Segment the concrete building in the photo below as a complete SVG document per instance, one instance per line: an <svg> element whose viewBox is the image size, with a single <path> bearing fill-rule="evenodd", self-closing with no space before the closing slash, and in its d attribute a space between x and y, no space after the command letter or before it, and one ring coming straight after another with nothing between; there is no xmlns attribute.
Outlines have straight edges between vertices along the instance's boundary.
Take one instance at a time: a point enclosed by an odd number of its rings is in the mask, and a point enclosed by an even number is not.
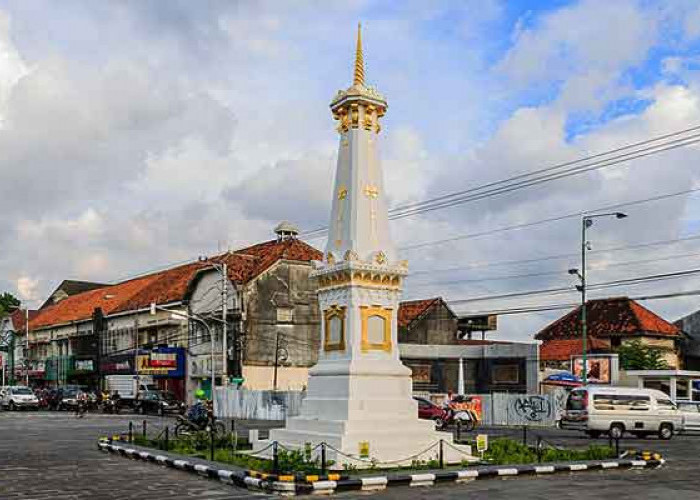
<svg viewBox="0 0 700 500"><path fill-rule="evenodd" d="M692 313L678 320L673 323L683 332L684 337L681 343L681 351L685 369L691 370L700 370L700 310Z"/></svg>
<svg viewBox="0 0 700 500"><path fill-rule="evenodd" d="M268 380L271 386L274 361L274 337L277 331L283 332L289 354L285 362L290 368L299 367L303 372L316 361L305 345L318 341L316 303L310 299L313 286L308 278L312 261L322 259L322 253L297 239L287 226L278 227L276 239L245 248L66 297L41 309L30 325L29 345L32 357L43 362L46 370L32 378L36 385L62 385L68 383L95 385L107 374L153 374L159 384L184 398L187 391L197 387L208 389L211 372L211 339L197 321L187 321L187 314L207 316L214 335L215 373L219 380L223 371L222 327L214 318L221 318L221 278L217 270L225 263L227 268L229 346L240 348L228 352L229 364L236 355L243 366L242 373L253 387ZM173 358L173 370L158 370L147 360L168 355ZM300 376L288 388L303 386ZM149 307L153 302L159 306L154 316Z"/></svg>

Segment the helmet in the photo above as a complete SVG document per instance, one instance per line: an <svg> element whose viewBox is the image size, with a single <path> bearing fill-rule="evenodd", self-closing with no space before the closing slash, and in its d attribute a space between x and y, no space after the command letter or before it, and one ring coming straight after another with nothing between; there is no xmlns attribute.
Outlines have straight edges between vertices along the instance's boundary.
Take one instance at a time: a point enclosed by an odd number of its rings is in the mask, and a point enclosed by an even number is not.
<svg viewBox="0 0 700 500"><path fill-rule="evenodd" d="M195 398L198 399L203 399L205 398L205 394L204 390L200 389L197 389L195 392Z"/></svg>

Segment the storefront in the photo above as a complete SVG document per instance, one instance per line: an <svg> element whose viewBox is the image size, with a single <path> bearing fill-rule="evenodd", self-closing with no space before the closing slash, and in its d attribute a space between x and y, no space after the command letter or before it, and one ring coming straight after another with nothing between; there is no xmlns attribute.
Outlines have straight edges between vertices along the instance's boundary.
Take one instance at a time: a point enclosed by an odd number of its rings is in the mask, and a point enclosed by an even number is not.
<svg viewBox="0 0 700 500"><path fill-rule="evenodd" d="M185 352L184 348L165 347L159 347L148 350L140 350L136 357L136 366L138 375L151 375L160 389L172 392L178 400L185 401L186 397L185 378Z"/></svg>

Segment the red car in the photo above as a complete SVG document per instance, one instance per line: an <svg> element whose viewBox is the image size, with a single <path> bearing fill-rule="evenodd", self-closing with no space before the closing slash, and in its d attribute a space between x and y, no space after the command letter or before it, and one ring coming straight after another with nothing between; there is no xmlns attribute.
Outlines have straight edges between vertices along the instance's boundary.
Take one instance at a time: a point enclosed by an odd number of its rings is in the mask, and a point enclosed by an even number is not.
<svg viewBox="0 0 700 500"><path fill-rule="evenodd" d="M442 422L445 417L446 413L444 409L432 402L426 399L419 397L414 396L414 398L418 403L418 414L419 418L433 420L437 422Z"/></svg>

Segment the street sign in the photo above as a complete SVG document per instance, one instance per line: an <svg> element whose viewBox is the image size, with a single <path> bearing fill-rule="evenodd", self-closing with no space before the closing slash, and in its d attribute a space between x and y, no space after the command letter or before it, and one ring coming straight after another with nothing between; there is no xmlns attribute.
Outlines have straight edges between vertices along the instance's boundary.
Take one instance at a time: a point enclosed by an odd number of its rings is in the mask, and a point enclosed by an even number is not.
<svg viewBox="0 0 700 500"><path fill-rule="evenodd" d="M360 458L369 458L370 454L370 446L369 441L363 441L359 442L359 454Z"/></svg>
<svg viewBox="0 0 700 500"><path fill-rule="evenodd" d="M476 437L477 450L478 452L483 454L484 452L488 450L488 435L486 434L478 434Z"/></svg>

